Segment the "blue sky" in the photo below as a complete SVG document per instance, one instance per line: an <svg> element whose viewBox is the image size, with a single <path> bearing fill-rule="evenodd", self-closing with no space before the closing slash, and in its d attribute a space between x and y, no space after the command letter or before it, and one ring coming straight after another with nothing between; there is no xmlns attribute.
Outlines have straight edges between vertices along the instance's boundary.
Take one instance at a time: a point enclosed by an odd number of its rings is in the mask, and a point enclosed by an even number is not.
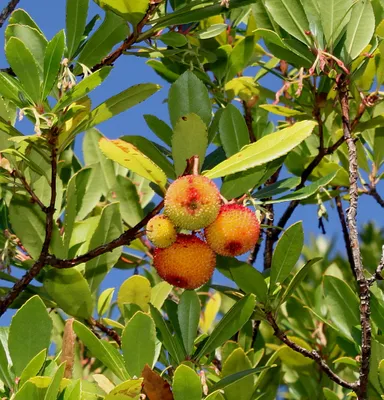
<svg viewBox="0 0 384 400"><path fill-rule="evenodd" d="M167 107L164 101L167 97L169 85L156 75L150 67L145 64L145 59L131 56L122 56L116 63L114 68L104 84L93 92L91 97L94 107L102 101L134 84L149 82L158 83L163 87L160 91L143 103L98 126L102 133L110 138L116 138L123 135L142 135L152 140L156 140L144 121L143 114L153 114L169 123ZM21 0L19 6L27 11L42 29L48 39L52 38L57 31L65 28L65 0L37 0L29 1ZM306 240L309 240L311 234L320 235L317 222L316 207L309 206L299 206L290 221L289 225L299 220L303 220ZM359 225L371 219L375 220L377 224L383 226L384 220L383 211L371 197L363 196L360 203L358 218ZM336 248L344 253L344 244L342 240L338 218L334 209L328 206L329 222L325 222L327 237L332 240L336 240ZM104 282L103 287L119 286L127 276L127 272L113 271ZM103 11L90 0L89 19L98 13L103 17ZM22 122L18 128L26 133L33 134L33 129L28 125ZM262 83L270 88L276 90L276 82L268 79ZM4 53L0 53L0 67L3 68L7 66ZM77 139L76 150L81 157L81 136ZM275 209L278 216L286 205L280 205ZM215 275L215 283L224 282L220 276ZM382 183L378 188L384 196L384 187ZM2 0L0 4L1 9L9 2ZM10 313L2 321L6 323ZM261 256L257 265L260 266ZM1 32L4 32L4 25Z"/></svg>

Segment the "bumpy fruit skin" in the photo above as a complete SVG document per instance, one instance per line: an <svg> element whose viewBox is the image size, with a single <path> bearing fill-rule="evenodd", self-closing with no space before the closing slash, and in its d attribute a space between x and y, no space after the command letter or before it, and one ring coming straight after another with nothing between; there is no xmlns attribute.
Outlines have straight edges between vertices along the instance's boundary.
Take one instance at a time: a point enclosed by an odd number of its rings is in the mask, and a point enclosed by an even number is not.
<svg viewBox="0 0 384 400"><path fill-rule="evenodd" d="M179 178L170 185L165 196L165 213L172 221L176 226L190 230L197 230L205 227L212 223L216 218L219 212L221 204L220 194L218 189L214 183L209 179L203 176L197 175L188 175Z"/></svg>
<svg viewBox="0 0 384 400"><path fill-rule="evenodd" d="M163 215L157 215L148 222L146 229L147 236L150 241L156 246L160 248L164 248L168 247L173 244L176 240L177 234L176 228L172 222L167 216Z"/></svg>
<svg viewBox="0 0 384 400"><path fill-rule="evenodd" d="M186 289L194 289L199 287L206 283L212 276L216 262L216 255L206 243L194 235L178 234L176 242L169 247L164 249L156 249L154 253L154 265L160 277L169 283L175 286Z"/></svg>
<svg viewBox="0 0 384 400"><path fill-rule="evenodd" d="M260 229L260 224L254 213L248 208L238 204L226 204L221 207L220 212L216 220L209 226L205 230L205 235L208 245L219 255L234 257L245 253L254 247L259 237Z"/></svg>

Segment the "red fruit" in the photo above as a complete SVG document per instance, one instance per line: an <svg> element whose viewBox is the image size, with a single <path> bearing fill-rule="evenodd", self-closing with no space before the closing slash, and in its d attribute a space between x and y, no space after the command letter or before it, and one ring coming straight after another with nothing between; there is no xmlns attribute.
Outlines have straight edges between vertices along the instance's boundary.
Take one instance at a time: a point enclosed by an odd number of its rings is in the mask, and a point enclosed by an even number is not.
<svg viewBox="0 0 384 400"><path fill-rule="evenodd" d="M154 253L154 265L160 277L169 283L175 286L186 289L194 289L199 287L206 283L212 276L216 262L216 255L206 243L194 235L179 234L175 242L171 246L162 249L157 248Z"/></svg>
<svg viewBox="0 0 384 400"><path fill-rule="evenodd" d="M253 248L258 241L260 230L260 224L254 213L248 208L238 204L226 204L221 207L218 217L212 224L205 229L205 234L208 245L218 254L225 256L236 256L245 253Z"/></svg>

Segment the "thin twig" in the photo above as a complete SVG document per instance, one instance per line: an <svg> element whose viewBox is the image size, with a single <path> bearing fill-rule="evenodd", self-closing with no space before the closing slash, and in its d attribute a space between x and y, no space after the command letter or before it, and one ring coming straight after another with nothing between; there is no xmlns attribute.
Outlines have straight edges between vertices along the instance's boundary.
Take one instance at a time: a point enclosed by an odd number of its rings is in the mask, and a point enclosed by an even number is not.
<svg viewBox="0 0 384 400"><path fill-rule="evenodd" d="M138 23L135 29L130 36L127 37L119 47L104 58L101 62L97 64L92 68L92 73L100 69L105 66L113 65L116 60L126 51L134 44L135 44L141 33L143 28L150 18L158 6L158 4L150 4L146 13L142 20Z"/></svg>
<svg viewBox="0 0 384 400"><path fill-rule="evenodd" d="M20 0L11 0L5 8L4 6L4 8L0 14L0 28L2 27L5 22L8 18L11 13L13 12Z"/></svg>
<svg viewBox="0 0 384 400"><path fill-rule="evenodd" d="M328 365L323 359L319 353L315 350L310 351L304 348L292 341L286 336L285 332L280 329L271 311L266 314L266 316L268 321L274 331L274 335L278 338L285 344L293 350L301 354L305 357L309 358L313 360L318 364L321 369L331 380L335 382L339 385L347 389L356 390L356 383L351 383L344 380L332 371Z"/></svg>
<svg viewBox="0 0 384 400"><path fill-rule="evenodd" d="M359 287L360 309L360 321L362 330L361 345L361 361L359 374L357 395L359 400L364 400L368 399L367 395L368 383L368 378L370 367L371 343L370 304L370 297L369 282L364 274L359 242L357 225L358 191L358 171L357 150L356 145L351 133L351 128L349 111L348 84L346 80L341 78L337 87L339 99L341 106L342 116L343 134L348 148L349 164L349 180L350 184L349 193L350 197L349 202L349 208L347 214L347 222L350 240L350 246L352 251L357 281Z"/></svg>
<svg viewBox="0 0 384 400"><path fill-rule="evenodd" d="M35 193L32 188L29 184L24 176L19 172L17 170L13 170L11 174L13 177L18 178L24 187L25 189L31 197L34 203L35 202L45 213L47 210L47 208L38 197Z"/></svg>
<svg viewBox="0 0 384 400"><path fill-rule="evenodd" d="M7 294L0 300L0 316L2 315L19 295L40 272L47 263L47 261L49 254L49 246L51 241L54 222L54 218L53 218L55 210L57 173L57 150L56 146L57 140L57 132L53 129L50 133L51 159L51 193L50 204L45 210L46 214L45 231L45 237L40 255L35 263L21 279L17 281Z"/></svg>
<svg viewBox="0 0 384 400"><path fill-rule="evenodd" d="M48 255L47 262L50 266L61 269L71 268L82 263L92 260L92 259L108 252L112 251L116 248L130 244L135 239L143 234L143 232L139 232L147 223L151 218L159 213L163 207L164 202L162 200L146 217L133 227L126 231L117 238L108 243L99 246L82 255L76 257L72 259L59 259L54 256L56 255Z"/></svg>
<svg viewBox="0 0 384 400"><path fill-rule="evenodd" d="M301 176L301 181L295 189L296 191L304 187L306 181L315 168L318 166L325 156L332 154L344 143L344 137L340 137L332 146L325 148L321 153L320 150L318 154L314 159L303 172ZM300 200L292 200L278 222L277 227L284 228L289 219L292 215L295 210L300 203ZM276 241L281 233L281 229L277 229L275 228L273 232L273 240Z"/></svg>
<svg viewBox="0 0 384 400"><path fill-rule="evenodd" d="M384 200L377 191L376 187L374 186L375 187L371 187L367 193L368 194L373 197L382 208L384 208Z"/></svg>
<svg viewBox="0 0 384 400"><path fill-rule="evenodd" d="M338 194L335 198L335 200L336 206L339 218L342 228L343 235L347 254L350 266L351 266L352 272L355 278L356 278L356 274L353 256L352 251L350 245L350 239L347 226L344 212L341 199L339 195Z"/></svg>
<svg viewBox="0 0 384 400"><path fill-rule="evenodd" d="M373 277L371 279L370 277L369 284L371 285L377 280L384 280L384 277L382 276L382 272L384 268L384 244L382 247L382 255L378 266Z"/></svg>
<svg viewBox="0 0 384 400"><path fill-rule="evenodd" d="M92 317L89 321L90 324L96 327L114 340L115 340L117 344L121 347L121 339L119 334L114 330L110 328L109 328L100 322L96 320L93 318Z"/></svg>

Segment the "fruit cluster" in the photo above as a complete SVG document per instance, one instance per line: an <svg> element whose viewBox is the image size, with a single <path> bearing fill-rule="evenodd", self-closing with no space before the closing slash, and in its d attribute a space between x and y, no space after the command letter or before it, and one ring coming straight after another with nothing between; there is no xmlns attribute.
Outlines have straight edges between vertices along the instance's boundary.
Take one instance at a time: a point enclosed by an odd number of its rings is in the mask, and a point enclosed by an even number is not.
<svg viewBox="0 0 384 400"><path fill-rule="evenodd" d="M216 263L216 254L233 257L243 254L254 247L259 237L260 226L258 220L253 212L246 207L235 203L223 204L217 186L209 179L200 175L188 175L179 178L172 183L167 190L164 202L164 215L157 215L150 220L147 225L147 237L156 247L154 254L154 265L161 278L173 285L186 289L195 289L206 283L212 276ZM187 230L194 231L190 234L177 233L181 230ZM197 230L205 229L199 236Z"/></svg>

